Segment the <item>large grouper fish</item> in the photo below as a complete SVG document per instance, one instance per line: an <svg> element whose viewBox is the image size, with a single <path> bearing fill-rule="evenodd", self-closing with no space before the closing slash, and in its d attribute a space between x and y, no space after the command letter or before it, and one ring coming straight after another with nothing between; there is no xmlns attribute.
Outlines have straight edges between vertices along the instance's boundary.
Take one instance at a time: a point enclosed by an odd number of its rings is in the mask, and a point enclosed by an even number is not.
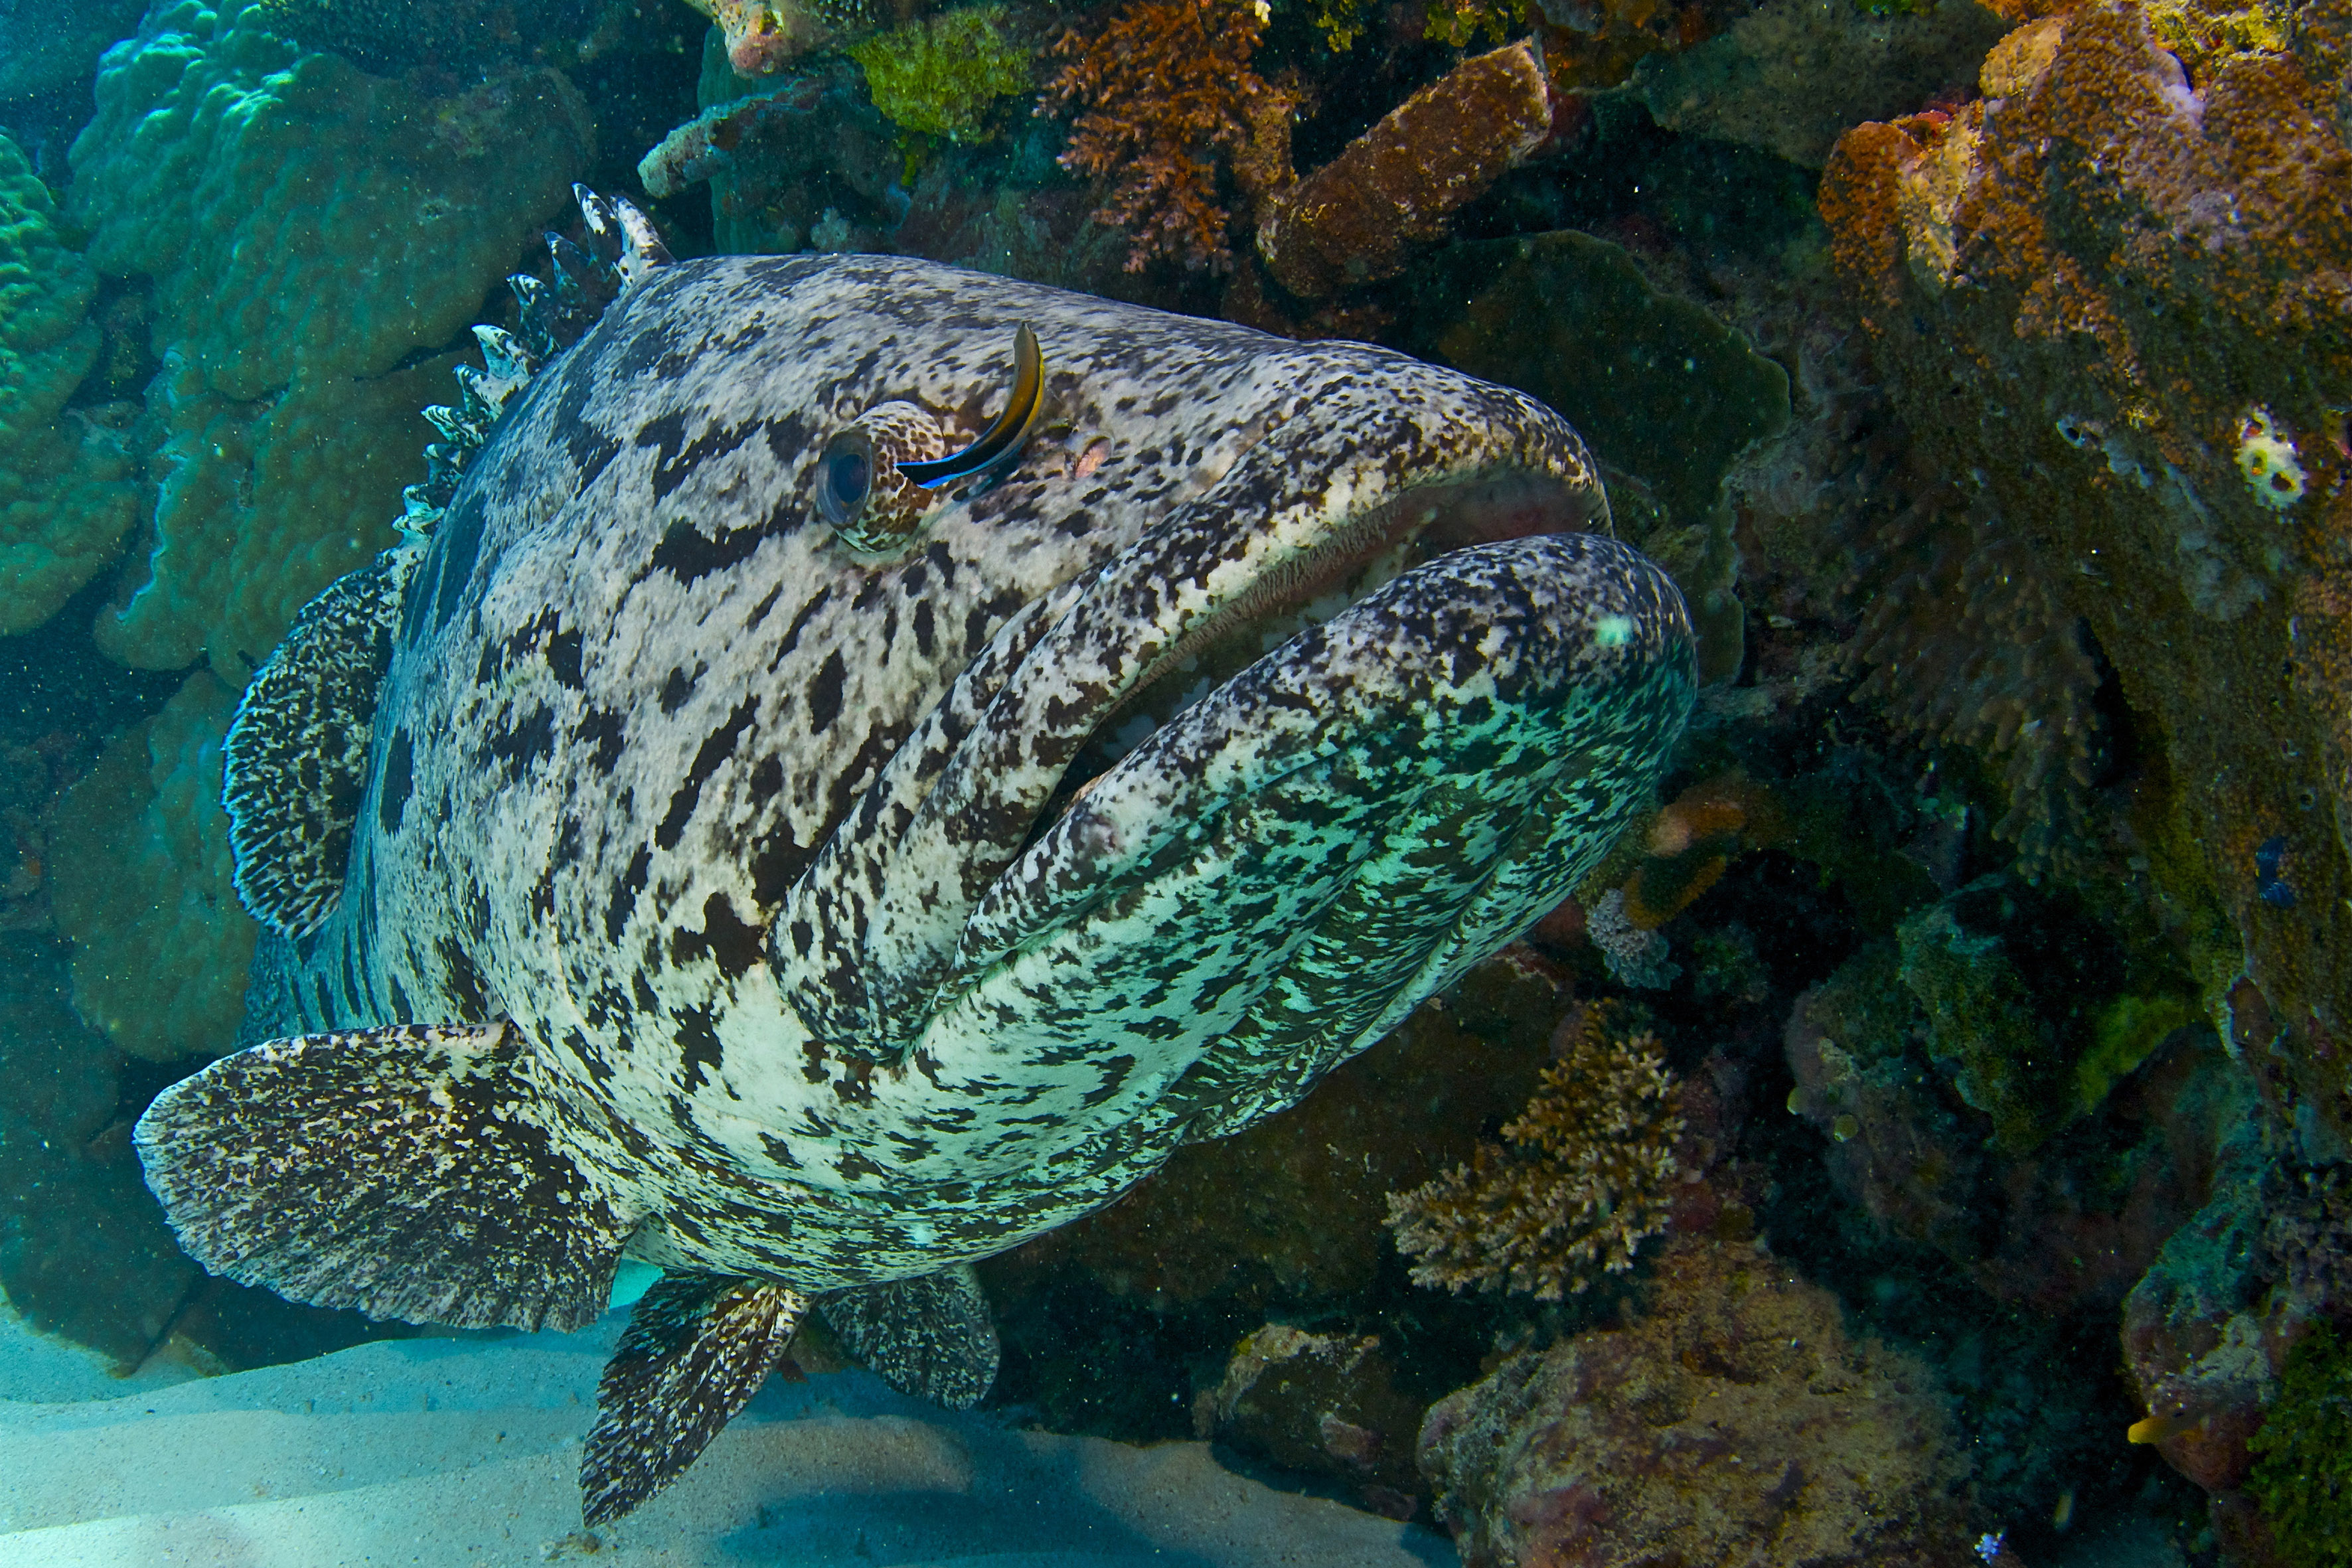
<svg viewBox="0 0 2352 1568"><path fill-rule="evenodd" d="M1665 574L1613 538L1592 458L1563 419L1530 397L1370 346L1292 341L908 258L856 254L670 259L641 215L583 192L584 247L554 238L551 279L520 279L521 335L480 328L487 369L464 372L398 545L309 605L251 684L224 750L237 889L268 929L251 975L245 1047L167 1089L136 1129L148 1179L194 1258L296 1300L446 1325L573 1329L604 1310L624 1257L659 1267L604 1375L581 1480L590 1524L623 1515L682 1471L758 1387L812 1306L854 1354L898 1387L965 1406L986 1394L999 1351L971 1264L1108 1204L1187 1143L1224 1137L1286 1106L1565 897L1650 801L1696 688L1686 609Z"/></svg>

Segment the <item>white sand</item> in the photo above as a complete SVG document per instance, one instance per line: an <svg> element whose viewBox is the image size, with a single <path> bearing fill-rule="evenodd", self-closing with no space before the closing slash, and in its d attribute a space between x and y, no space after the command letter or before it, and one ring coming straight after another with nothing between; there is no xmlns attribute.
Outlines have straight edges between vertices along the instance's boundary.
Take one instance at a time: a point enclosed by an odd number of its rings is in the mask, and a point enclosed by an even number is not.
<svg viewBox="0 0 2352 1568"><path fill-rule="evenodd" d="M788 1564L797 1568L1404 1568L1455 1562L1444 1540L1322 1501L1283 1494L1223 1471L1197 1443L1143 1447L1012 1431L985 1416L956 1416L893 1394L863 1373L770 1384L677 1485L593 1541L580 1532L575 1474L598 1375L623 1314L582 1334L483 1342L428 1340L373 1343L297 1365L180 1383L124 1385L71 1349L0 1326L0 1568L341 1568L363 1564Z"/></svg>

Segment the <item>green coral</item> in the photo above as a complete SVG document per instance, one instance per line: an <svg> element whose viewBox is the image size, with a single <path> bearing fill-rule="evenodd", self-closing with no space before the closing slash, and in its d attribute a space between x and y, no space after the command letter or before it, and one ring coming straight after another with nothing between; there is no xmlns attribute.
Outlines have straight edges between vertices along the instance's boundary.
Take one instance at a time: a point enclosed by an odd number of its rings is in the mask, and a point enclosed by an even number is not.
<svg viewBox="0 0 2352 1568"><path fill-rule="evenodd" d="M904 130L962 142L987 139L986 116L996 100L1030 89L1030 52L1005 37L1003 5L984 4L919 20L857 43L844 51L864 69L875 107Z"/></svg>
<svg viewBox="0 0 2352 1568"><path fill-rule="evenodd" d="M2327 1568L2352 1561L2352 1342L2323 1324L2294 1346L2285 1362L2278 1394L2262 1428L2248 1442L2256 1459L2246 1487L2273 1527L2279 1557L2292 1568Z"/></svg>
<svg viewBox="0 0 2352 1568"><path fill-rule="evenodd" d="M120 437L103 426L78 419L66 409L100 357L102 333L88 315L99 282L81 255L67 244L51 195L15 146L0 137L0 635L19 635L41 624L113 558L136 516L136 501Z"/></svg>

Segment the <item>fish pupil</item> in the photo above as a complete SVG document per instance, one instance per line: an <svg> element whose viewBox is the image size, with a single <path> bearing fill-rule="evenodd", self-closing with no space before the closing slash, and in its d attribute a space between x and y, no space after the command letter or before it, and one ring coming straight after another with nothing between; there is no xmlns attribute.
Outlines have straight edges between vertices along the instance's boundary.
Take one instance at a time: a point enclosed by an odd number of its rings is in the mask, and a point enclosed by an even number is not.
<svg viewBox="0 0 2352 1568"><path fill-rule="evenodd" d="M856 507L865 500L870 482L870 468L865 455L855 451L845 451L835 454L828 466L828 482L835 502L845 510Z"/></svg>

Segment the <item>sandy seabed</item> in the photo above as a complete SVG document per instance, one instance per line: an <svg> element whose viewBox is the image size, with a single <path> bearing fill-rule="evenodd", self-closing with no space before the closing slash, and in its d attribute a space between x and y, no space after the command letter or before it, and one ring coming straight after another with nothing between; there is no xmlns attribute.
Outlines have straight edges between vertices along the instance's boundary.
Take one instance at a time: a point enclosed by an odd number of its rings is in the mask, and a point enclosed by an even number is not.
<svg viewBox="0 0 2352 1568"><path fill-rule="evenodd" d="M955 1415L897 1395L862 1372L769 1384L684 1479L635 1514L592 1536L581 1530L575 1476L598 1375L625 1315L616 1311L580 1335L374 1342L306 1363L207 1379L115 1381L85 1354L8 1322L0 1332L0 1568L333 1568L398 1564L785 1565L823 1568L1451 1568L1455 1557L1444 1538L1230 1474L1199 1444L1130 1445L1016 1430L986 1415Z"/></svg>

